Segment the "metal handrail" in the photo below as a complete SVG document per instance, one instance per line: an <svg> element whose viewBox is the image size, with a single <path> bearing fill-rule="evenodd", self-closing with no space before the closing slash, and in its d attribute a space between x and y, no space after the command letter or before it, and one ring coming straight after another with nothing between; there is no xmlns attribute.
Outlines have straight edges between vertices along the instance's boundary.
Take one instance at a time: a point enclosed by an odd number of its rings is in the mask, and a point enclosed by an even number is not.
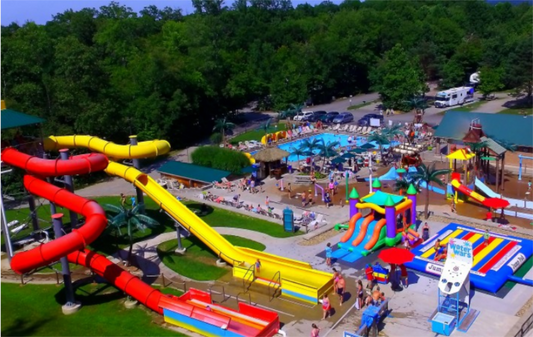
<svg viewBox="0 0 533 337"><path fill-rule="evenodd" d="M251 297L250 293L245 292L241 292L237 294L236 297L237 305L240 301L240 299L239 298L241 294L248 295L248 304L252 305L251 304Z"/></svg>
<svg viewBox="0 0 533 337"><path fill-rule="evenodd" d="M277 271L274 275L273 279L271 280L270 281L268 285L269 296L270 302L275 297L278 290L281 286L281 280L280 271ZM275 288L273 293L271 296L270 292L271 286L275 281L278 284L273 288ZM276 279L276 274L277 276L277 282Z"/></svg>
<svg viewBox="0 0 533 337"><path fill-rule="evenodd" d="M227 298L225 292L225 287L223 285L217 284L212 284L214 285L210 285L209 288L208 288L211 299L212 303L213 302L212 295L212 288L216 286L221 287L222 291L223 300L219 303L224 303Z"/></svg>
<svg viewBox="0 0 533 337"><path fill-rule="evenodd" d="M246 286L247 276L250 272L250 274L252 278L252 282L249 283L251 284L254 280L255 270L255 266L253 263L247 270L244 276L243 277L243 288L245 292L249 290L248 289Z"/></svg>

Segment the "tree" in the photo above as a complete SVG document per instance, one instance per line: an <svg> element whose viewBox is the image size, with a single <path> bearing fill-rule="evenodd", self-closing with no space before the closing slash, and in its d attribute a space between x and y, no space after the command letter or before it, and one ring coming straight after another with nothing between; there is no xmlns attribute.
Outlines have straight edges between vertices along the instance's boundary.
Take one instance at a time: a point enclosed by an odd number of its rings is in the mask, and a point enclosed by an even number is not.
<svg viewBox="0 0 533 337"><path fill-rule="evenodd" d="M413 181L416 181L419 187L423 181L426 185L426 191L425 216L426 220L429 216L428 208L429 210L430 190L430 186L432 182L437 184L440 186L445 186L445 183L441 181L440 176L445 175L450 173L452 171L449 169L435 169L436 164L434 162L429 168L423 163L417 167L417 172L412 175Z"/></svg>
<svg viewBox="0 0 533 337"><path fill-rule="evenodd" d="M225 118L220 118L216 120L215 125L213 128L213 131L219 131L222 135L222 141L225 145L225 140L226 132L231 130L235 128L235 124L227 120L227 117L223 117Z"/></svg>
<svg viewBox="0 0 533 337"><path fill-rule="evenodd" d="M374 132L374 133L370 135L367 139L368 142L374 142L378 144L382 162L386 165L387 161L384 155L383 154L383 145L385 145L390 144L389 137L385 134L381 132Z"/></svg>
<svg viewBox="0 0 533 337"><path fill-rule="evenodd" d="M370 73L370 77L373 84L373 89L378 92L384 105L394 108L398 108L403 107L403 103L412 97L423 94L426 90L426 86L423 72L416 58L409 56L399 43L390 50L385 53L384 57L379 63L377 67Z"/></svg>
<svg viewBox="0 0 533 337"><path fill-rule="evenodd" d="M306 150L310 153L314 153L315 150L320 149L322 140L320 140L316 138L306 138L308 139L304 139L300 147Z"/></svg>
<svg viewBox="0 0 533 337"><path fill-rule="evenodd" d="M128 209L123 206L119 207L111 204L105 204L104 209L109 212L114 214L111 218L108 214L108 226L112 227L117 235L122 235L120 227L127 226L127 234L129 241L129 249L126 264L130 266L134 240L133 236L135 231L143 231L147 228L154 228L159 226L159 222L152 218L141 213L144 211L144 203L140 203L132 209Z"/></svg>
<svg viewBox="0 0 533 337"><path fill-rule="evenodd" d="M297 156L297 160L299 163L299 156L304 156L308 154L308 150L307 152L301 145L300 147L292 149L291 150L291 155L295 155Z"/></svg>
<svg viewBox="0 0 533 337"><path fill-rule="evenodd" d="M326 143L323 139L321 139L321 143L318 147L320 151L319 155L322 156L323 162L322 166L322 170L324 169L327 157L328 159L337 155L336 148L336 147L340 145L341 144L337 141L330 142Z"/></svg>
<svg viewBox="0 0 533 337"><path fill-rule="evenodd" d="M503 75L502 68L496 68L482 67L479 73L480 75L480 83L478 87L478 91L480 91L483 95L485 97L489 96L490 94L499 90L504 87L502 80Z"/></svg>
<svg viewBox="0 0 533 337"><path fill-rule="evenodd" d="M271 122L272 118L269 118L265 123L261 124L259 128L256 130L262 130L264 134L265 135L269 133L271 126Z"/></svg>
<svg viewBox="0 0 533 337"><path fill-rule="evenodd" d="M400 195L403 195L403 192L406 192L411 184L411 183L407 181L405 177L401 178L403 179L397 179L395 182L394 187L394 191L400 193Z"/></svg>

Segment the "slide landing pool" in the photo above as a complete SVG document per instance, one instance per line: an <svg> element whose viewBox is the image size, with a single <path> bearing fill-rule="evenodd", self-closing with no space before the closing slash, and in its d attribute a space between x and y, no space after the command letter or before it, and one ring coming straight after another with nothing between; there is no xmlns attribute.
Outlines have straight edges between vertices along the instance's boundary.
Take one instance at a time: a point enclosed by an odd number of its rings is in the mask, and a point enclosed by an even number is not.
<svg viewBox="0 0 533 337"><path fill-rule="evenodd" d="M484 245L483 230L455 223L451 223L424 243L411 250L416 255L414 260L406 264L407 267L424 273L440 276L444 266L443 262L434 261L435 251L433 247L439 237L442 244L447 244L452 238L472 241L473 249L473 264L471 272L471 282L477 288L496 293L505 283L533 253L533 241L526 239L502 234L490 233L488 245Z"/></svg>

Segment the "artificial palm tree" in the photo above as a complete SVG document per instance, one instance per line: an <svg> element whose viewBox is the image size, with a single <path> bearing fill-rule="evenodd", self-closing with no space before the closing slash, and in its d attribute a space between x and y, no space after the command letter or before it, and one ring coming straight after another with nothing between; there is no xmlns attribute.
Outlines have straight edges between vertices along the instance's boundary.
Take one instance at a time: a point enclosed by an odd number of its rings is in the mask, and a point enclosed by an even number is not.
<svg viewBox="0 0 533 337"><path fill-rule="evenodd" d="M302 147L298 147L300 148L291 148L291 155L295 155L297 156L297 160L299 163L299 156L305 156L308 152Z"/></svg>
<svg viewBox="0 0 533 337"><path fill-rule="evenodd" d="M415 115L415 119L417 116L417 111L421 111L423 116L425 114L425 110L428 106L426 100L421 96L413 96L412 98L404 102L409 108L409 109L414 111ZM418 122L422 122L421 118Z"/></svg>
<svg viewBox="0 0 533 337"><path fill-rule="evenodd" d="M425 214L426 220L429 216L428 210L429 206L430 186L432 182L436 183L440 186L445 186L445 182L441 181L440 176L449 174L452 171L449 169L436 169L434 162L429 168L423 163L417 167L417 172L412 175L412 179L416 182L418 188L422 182L425 182L427 191L426 193Z"/></svg>
<svg viewBox="0 0 533 337"><path fill-rule="evenodd" d="M229 131L235 128L235 124L227 120L227 117L223 117L225 118L220 118L215 121L215 126L213 127L213 131L217 131L221 132L222 136L222 143L225 144L225 137L226 131Z"/></svg>
<svg viewBox="0 0 533 337"><path fill-rule="evenodd" d="M271 126L271 122L272 118L269 118L265 123L261 124L259 128L256 130L262 130L264 134L265 135L269 133L269 130Z"/></svg>
<svg viewBox="0 0 533 337"><path fill-rule="evenodd" d="M321 145L322 145L322 141L315 138L312 139L310 138L303 140L301 147L309 152L313 153L315 150L320 149Z"/></svg>
<svg viewBox="0 0 533 337"><path fill-rule="evenodd" d="M409 187L411 183L406 180L405 177L404 178L398 179L395 182L394 187L394 191L400 193L400 195L403 195L403 192L408 190Z"/></svg>
<svg viewBox="0 0 533 337"><path fill-rule="evenodd" d="M390 127L386 127L381 130L381 133L385 135L388 139L390 141L394 140L395 136L402 135L403 135L403 131L401 129L401 125L397 124L394 124L394 125Z"/></svg>
<svg viewBox="0 0 533 337"><path fill-rule="evenodd" d="M130 245L126 263L129 267L133 248L133 234L135 230L143 231L147 228L153 228L159 225L158 221L141 213L144 211L144 203L140 203L132 209L127 209L122 206L119 207L115 205L105 204L104 209L110 213L115 213L111 218L108 214L108 226L113 228L117 236L122 234L121 227L126 226L127 228L127 233Z"/></svg>
<svg viewBox="0 0 533 337"><path fill-rule="evenodd" d="M337 141L330 142L326 143L322 138L320 146L318 147L320 151L319 155L323 158L322 172L325 166L326 160L326 159L337 155L335 148L341 144Z"/></svg>
<svg viewBox="0 0 533 337"><path fill-rule="evenodd" d="M387 135L383 133L379 132L375 132L368 137L367 141L370 142L374 142L378 144L380 153L382 160L386 166L386 161L383 155L383 145L386 145L390 143Z"/></svg>

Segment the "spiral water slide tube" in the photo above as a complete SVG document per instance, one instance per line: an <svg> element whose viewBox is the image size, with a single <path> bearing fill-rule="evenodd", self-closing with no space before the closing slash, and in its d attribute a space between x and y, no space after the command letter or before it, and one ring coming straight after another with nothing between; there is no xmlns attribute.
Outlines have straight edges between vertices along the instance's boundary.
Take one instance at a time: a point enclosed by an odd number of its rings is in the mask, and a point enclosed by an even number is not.
<svg viewBox="0 0 533 337"><path fill-rule="evenodd" d="M272 321L266 322L264 326L256 327L252 324L257 318L233 312L224 315L193 306L172 295L165 295L113 263L103 256L86 249L86 245L92 243L104 230L107 224L107 219L104 211L98 203L86 199L27 174L24 178L24 186L29 192L84 216L86 221L83 226L57 239L24 252L14 255L11 261L11 269L20 274L27 273L36 268L48 265L66 256L69 262L85 266L149 308L166 316L170 314L179 316L179 323L201 321L200 325L206 328L198 329L195 323L186 327L203 334L222 329L211 322L226 322L225 330L233 332L235 336L243 336L274 335L279 328L279 320L276 315ZM103 154L92 154L76 156L68 160L46 160L30 156L9 147L2 152L2 161L12 166L16 166L40 177L45 177L72 174L84 174L105 169L108 165L108 159ZM241 302L241 311L255 310ZM239 318L239 323L235 318Z"/></svg>
<svg viewBox="0 0 533 337"><path fill-rule="evenodd" d="M261 260L262 267L260 278L273 281L278 271L281 276L281 288L286 295L315 303L321 296L332 288L332 274L312 269L311 264L254 250L234 246L199 217L180 202L176 198L149 176L132 167L119 164L111 161L105 170L107 174L120 177L132 183L152 199L174 219L187 229L191 233L197 237L222 259L235 267L247 268L255 263L257 259ZM52 136L44 142L46 150L55 150L63 148L85 147L93 151L97 151L118 159L150 157L166 153L170 150L169 142L157 140L145 142L141 142L137 145L117 145L92 136L66 136L56 137ZM315 293L316 298L311 299L308 294ZM291 285L300 285L297 292Z"/></svg>

